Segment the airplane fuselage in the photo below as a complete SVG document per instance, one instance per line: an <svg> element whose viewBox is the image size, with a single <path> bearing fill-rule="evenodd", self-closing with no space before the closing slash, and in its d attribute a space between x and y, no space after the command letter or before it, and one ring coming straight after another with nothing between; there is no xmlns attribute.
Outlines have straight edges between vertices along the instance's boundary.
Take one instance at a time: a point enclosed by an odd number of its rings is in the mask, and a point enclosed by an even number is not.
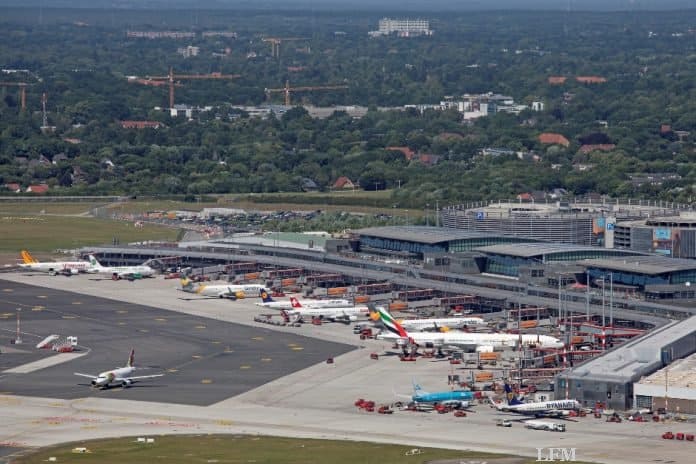
<svg viewBox="0 0 696 464"><path fill-rule="evenodd" d="M451 328L460 328L473 325L484 325L484 319L476 317L467 317L465 318L446 318L424 319L407 319L399 321L400 325L407 330L420 330L440 328L444 327Z"/></svg>
<svg viewBox="0 0 696 464"><path fill-rule="evenodd" d="M420 346L444 346L448 345L457 346L480 346L503 347L514 347L519 343L520 335L516 334L469 333L461 332L431 333L425 332L418 332L414 333L409 333L409 338L416 344ZM561 348L564 346L562 342L554 337L543 335L522 334L521 337L523 345L550 348ZM404 338L390 332L382 332L376 336L377 339L398 341Z"/></svg>
<svg viewBox="0 0 696 464"><path fill-rule="evenodd" d="M453 390L455 391L450 391L427 393L413 394L412 399L413 401L419 403L439 403L455 401L469 401L473 399L474 396L472 391Z"/></svg>

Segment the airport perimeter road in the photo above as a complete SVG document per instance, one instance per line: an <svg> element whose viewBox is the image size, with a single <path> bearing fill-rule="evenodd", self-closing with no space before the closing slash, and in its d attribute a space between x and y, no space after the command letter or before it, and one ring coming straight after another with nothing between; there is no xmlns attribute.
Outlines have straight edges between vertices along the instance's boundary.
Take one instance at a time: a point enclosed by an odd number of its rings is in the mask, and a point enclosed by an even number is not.
<svg viewBox="0 0 696 464"><path fill-rule="evenodd" d="M696 433L695 424L609 423L589 417L567 422L567 433L555 433L525 429L518 421L510 428L495 427L494 421L502 416L485 404L477 405L467 417L400 411L388 416L365 412L353 406L357 397L373 400L378 404L392 403L410 394L414 379L429 391L448 390L447 375L461 373L459 366L440 361L420 358L415 362L400 362L397 357L384 354L389 348L378 342L367 340L363 349L350 350L334 358L334 363L319 362L256 387L206 406L166 403L162 400L136 401L118 393L74 399L58 399L46 391L46 398L17 395L0 395L3 419L0 423L0 443L21 447L42 446L80 439L129 435L150 436L167 433L255 433L299 437L333 438L407 444L415 447L430 446L508 453L536 458L538 448L558 447L575 448L577 460L624 464L665 462L689 464L693 461L693 443L660 439L661 433L667 430ZM172 305L189 318L193 312L207 313L216 319L207 319L205 325L210 326L222 318L239 319L254 329L250 316L259 311L251 301L182 301L174 290L175 282L154 279L140 282L91 281L87 278L30 278L19 275L11 278L65 288L69 286L109 296L116 308L119 292L133 304L158 300L158 305ZM302 346L307 346L309 337L358 341L348 326L336 324L295 328L268 327L275 333L293 332L304 334ZM177 383L168 381L161 391L178 389ZM372 351L380 352L379 360L369 359ZM0 288L12 285L0 280ZM151 309L140 315L149 316Z"/></svg>

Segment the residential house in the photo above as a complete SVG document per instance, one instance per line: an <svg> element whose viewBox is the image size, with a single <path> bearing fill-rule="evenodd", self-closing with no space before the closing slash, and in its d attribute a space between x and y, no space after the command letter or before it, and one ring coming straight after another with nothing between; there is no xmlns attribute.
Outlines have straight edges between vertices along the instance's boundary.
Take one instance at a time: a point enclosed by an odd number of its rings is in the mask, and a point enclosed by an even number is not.
<svg viewBox="0 0 696 464"><path fill-rule="evenodd" d="M570 144L569 140L564 136L560 134L554 133L543 133L538 136L538 140L543 144L554 145L560 145L566 147L568 147Z"/></svg>
<svg viewBox="0 0 696 464"><path fill-rule="evenodd" d="M21 191L21 187L19 183L7 183L3 185L6 189L15 193L20 193Z"/></svg>
<svg viewBox="0 0 696 464"><path fill-rule="evenodd" d="M39 184L35 185L31 185L27 187L26 192L40 194L44 194L48 192L49 188L49 186L45 184Z"/></svg>
<svg viewBox="0 0 696 464"><path fill-rule="evenodd" d="M333 189L341 190L342 189L353 189L356 187L354 183L347 177L346 176L342 176L337 179L333 185Z"/></svg>
<svg viewBox="0 0 696 464"><path fill-rule="evenodd" d="M144 129L148 128L157 129L163 126L163 124L157 121L145 121L125 120L120 122L121 127L125 129Z"/></svg>

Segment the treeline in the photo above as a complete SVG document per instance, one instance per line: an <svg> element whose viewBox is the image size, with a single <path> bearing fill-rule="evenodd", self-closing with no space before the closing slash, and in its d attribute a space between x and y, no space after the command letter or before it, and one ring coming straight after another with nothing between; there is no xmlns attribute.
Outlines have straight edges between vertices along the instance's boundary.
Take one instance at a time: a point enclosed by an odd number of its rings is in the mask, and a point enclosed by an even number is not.
<svg viewBox="0 0 696 464"><path fill-rule="evenodd" d="M520 193L564 188L573 194L596 193L689 201L693 194L696 127L696 68L693 11L677 13L475 13L431 17L432 38L368 38L367 31L377 29L378 14L293 13L285 15L201 11L183 21L181 13L150 12L46 10L41 25L29 10L10 10L0 22L0 62L5 69L28 69L32 74L1 74L0 81L27 82L27 110L22 112L18 87L3 87L0 102L0 185L48 183L52 194L181 194L329 191L341 175L367 190L393 189L393 202L404 205L510 197ZM294 93L293 103L318 105L353 104L371 107L361 120L340 112L327 119L313 119L301 108L262 121L231 109L230 105L254 105L267 102L264 88L282 87L287 79L291 85L348 85L346 90ZM490 91L511 96L518 104L545 103L544 111L497 115L466 122L457 111L378 111L378 107L438 103L446 97ZM125 76L165 76L170 66L179 74L241 74L237 80L181 80L175 87L176 102L214 108L188 121L154 108L167 106L167 87L130 84ZM201 37L190 41L127 39L126 29L198 31L220 29L237 31L238 39ZM159 129L122 129L121 120L149 120L163 123ZM268 36L299 38L280 44L280 57L272 57ZM661 182L635 182L636 174L671 173ZM569 145L541 143L540 133L561 134ZM200 55L188 59L176 53L178 46L200 46ZM42 130L41 95L46 94L47 122L55 131ZM576 76L605 77L605 83L585 84L575 81ZM514 154L482 157L484 148L503 148ZM386 147L406 147L417 156L408 161L403 153ZM604 151L582 151L582 145L605 145ZM549 76L566 76L564 84L549 84ZM270 101L280 103L283 95L275 94Z"/></svg>

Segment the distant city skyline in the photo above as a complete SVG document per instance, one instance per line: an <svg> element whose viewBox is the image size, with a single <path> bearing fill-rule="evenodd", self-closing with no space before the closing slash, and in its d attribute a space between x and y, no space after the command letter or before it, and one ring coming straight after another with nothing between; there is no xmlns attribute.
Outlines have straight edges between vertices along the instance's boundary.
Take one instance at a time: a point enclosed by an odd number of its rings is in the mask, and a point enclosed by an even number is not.
<svg viewBox="0 0 696 464"><path fill-rule="evenodd" d="M384 0L377 2L370 0L354 0L347 2L340 0L0 0L0 6L79 8L101 8L134 9L161 8L230 9L261 10L278 8L295 9L311 9L342 10L359 9L365 11L424 11L442 11L503 10L509 9L520 10L528 9L593 11L648 11L686 9L696 9L695 0Z"/></svg>

